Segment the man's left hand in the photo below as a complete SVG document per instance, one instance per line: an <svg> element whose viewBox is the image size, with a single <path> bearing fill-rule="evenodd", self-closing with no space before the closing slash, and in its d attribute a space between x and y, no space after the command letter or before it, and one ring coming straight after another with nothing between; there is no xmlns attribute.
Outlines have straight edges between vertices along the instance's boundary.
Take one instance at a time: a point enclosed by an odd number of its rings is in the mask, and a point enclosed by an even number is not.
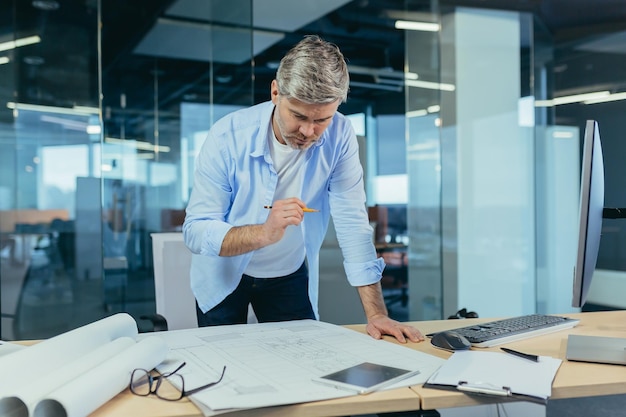
<svg viewBox="0 0 626 417"><path fill-rule="evenodd" d="M394 337L401 343L406 343L407 341L416 342L424 341L425 339L421 332L416 327L401 323L386 316L381 314L368 318L368 323L366 327L367 334L376 339L381 339L383 335L389 335Z"/></svg>

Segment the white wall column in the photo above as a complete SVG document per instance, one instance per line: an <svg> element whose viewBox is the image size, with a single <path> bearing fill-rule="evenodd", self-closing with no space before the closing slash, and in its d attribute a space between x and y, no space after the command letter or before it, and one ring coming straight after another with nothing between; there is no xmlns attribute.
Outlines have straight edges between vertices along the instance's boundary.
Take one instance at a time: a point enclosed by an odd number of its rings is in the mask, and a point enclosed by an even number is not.
<svg viewBox="0 0 626 417"><path fill-rule="evenodd" d="M448 315L463 307L477 311L481 317L514 315L535 312L534 148L532 127L520 127L518 112L520 97L520 18L519 13L458 8L453 14L443 16L441 39L442 56L443 82L452 82L456 87L453 94L442 94L441 108L442 130L442 182L443 314Z"/></svg>

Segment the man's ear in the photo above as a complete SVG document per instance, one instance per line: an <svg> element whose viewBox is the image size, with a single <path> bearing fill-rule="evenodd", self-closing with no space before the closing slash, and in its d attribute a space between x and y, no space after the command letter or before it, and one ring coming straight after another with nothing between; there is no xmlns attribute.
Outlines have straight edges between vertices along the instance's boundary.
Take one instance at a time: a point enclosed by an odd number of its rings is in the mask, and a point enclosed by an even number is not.
<svg viewBox="0 0 626 417"><path fill-rule="evenodd" d="M279 92L278 91L277 81L275 80L273 80L271 84L270 93L271 97L271 101L276 105L278 101Z"/></svg>

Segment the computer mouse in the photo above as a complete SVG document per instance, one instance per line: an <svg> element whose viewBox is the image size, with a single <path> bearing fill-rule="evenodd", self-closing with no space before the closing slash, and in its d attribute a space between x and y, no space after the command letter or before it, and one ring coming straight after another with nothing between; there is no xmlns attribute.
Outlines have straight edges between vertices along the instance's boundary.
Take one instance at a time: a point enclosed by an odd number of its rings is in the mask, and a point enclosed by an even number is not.
<svg viewBox="0 0 626 417"><path fill-rule="evenodd" d="M466 350L470 349L471 345L468 339L461 335L453 331L443 331L434 334L431 339L431 344L437 348L444 349L450 351Z"/></svg>

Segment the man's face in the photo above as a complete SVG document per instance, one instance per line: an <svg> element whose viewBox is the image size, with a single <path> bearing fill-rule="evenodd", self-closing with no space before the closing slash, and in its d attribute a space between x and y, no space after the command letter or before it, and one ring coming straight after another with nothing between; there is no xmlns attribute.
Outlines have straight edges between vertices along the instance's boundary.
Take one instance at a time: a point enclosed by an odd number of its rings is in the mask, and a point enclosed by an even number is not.
<svg viewBox="0 0 626 417"><path fill-rule="evenodd" d="M283 97L279 94L276 81L274 80L271 86L271 98L276 107L273 116L272 122L274 133L279 142L287 145L294 149L301 150L309 149L321 136L330 123L340 104L340 99L333 103L323 104L307 104L297 100Z"/></svg>

